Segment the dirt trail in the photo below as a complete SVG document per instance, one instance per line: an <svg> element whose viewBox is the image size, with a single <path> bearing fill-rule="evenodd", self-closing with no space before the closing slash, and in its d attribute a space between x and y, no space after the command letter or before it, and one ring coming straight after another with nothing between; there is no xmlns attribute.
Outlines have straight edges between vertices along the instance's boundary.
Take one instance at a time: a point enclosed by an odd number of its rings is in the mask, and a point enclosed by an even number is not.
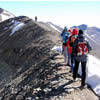
<svg viewBox="0 0 100 100"><path fill-rule="evenodd" d="M57 78L53 81L51 83L54 88L55 86L54 95L50 100L99 100L99 99L93 92L90 88L87 88L80 90L80 88L79 88L81 84L81 81L79 77L78 80L74 82L72 77L72 73L70 71L70 67L65 65L63 55L60 54L56 56L55 57L54 59L57 65L57 70L58 70L56 74L57 77L58 75L58 78Z"/></svg>

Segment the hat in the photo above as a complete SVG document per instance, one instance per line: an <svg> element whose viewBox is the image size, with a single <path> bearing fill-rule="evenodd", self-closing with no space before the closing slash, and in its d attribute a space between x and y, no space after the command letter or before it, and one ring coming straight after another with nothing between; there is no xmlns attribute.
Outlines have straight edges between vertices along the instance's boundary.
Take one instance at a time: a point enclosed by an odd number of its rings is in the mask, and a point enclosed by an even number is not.
<svg viewBox="0 0 100 100"><path fill-rule="evenodd" d="M80 29L79 31L79 35L83 34L83 30Z"/></svg>
<svg viewBox="0 0 100 100"><path fill-rule="evenodd" d="M72 35L78 35L78 29L76 28L75 27L72 31Z"/></svg>

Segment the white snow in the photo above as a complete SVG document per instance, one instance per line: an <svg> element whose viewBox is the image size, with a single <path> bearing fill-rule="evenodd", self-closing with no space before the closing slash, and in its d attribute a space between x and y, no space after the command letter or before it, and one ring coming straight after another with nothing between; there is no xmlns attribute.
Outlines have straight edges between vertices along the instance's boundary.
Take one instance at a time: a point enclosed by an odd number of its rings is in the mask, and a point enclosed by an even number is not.
<svg viewBox="0 0 100 100"><path fill-rule="evenodd" d="M89 55L88 58L87 72L88 74L87 75L86 82L91 85L92 88L97 94L98 95L100 96L100 60L95 57L91 55Z"/></svg>
<svg viewBox="0 0 100 100"><path fill-rule="evenodd" d="M11 36L12 35L22 27L25 25L24 23L16 21L14 21L14 25L13 24L10 28L14 26L14 28L13 27L12 31L9 36Z"/></svg>
<svg viewBox="0 0 100 100"><path fill-rule="evenodd" d="M86 79L86 83L88 83L96 94L99 96L100 96L100 60L95 57L91 55L88 55L88 60L86 68L86 74L87 72ZM51 49L54 50L56 50L60 52L62 52L61 49L62 51L62 46L55 46ZM79 65L79 70L78 71L80 75L81 73L81 68Z"/></svg>
<svg viewBox="0 0 100 100"><path fill-rule="evenodd" d="M51 24L49 24L51 27L59 32L62 32L56 28L56 27Z"/></svg>
<svg viewBox="0 0 100 100"><path fill-rule="evenodd" d="M62 46L55 46L51 49L53 50L60 51L58 52L62 53Z"/></svg>
<svg viewBox="0 0 100 100"><path fill-rule="evenodd" d="M88 83L94 91L96 94L100 96L100 60L95 57L91 55L88 55L88 60L86 70L87 75L86 76L86 83ZM81 71L81 67L79 67L79 71L78 71L80 75L82 74Z"/></svg>
<svg viewBox="0 0 100 100"><path fill-rule="evenodd" d="M93 34L92 33L91 38L93 38L93 39L97 45L97 42L100 47L99 41L100 43L100 38L99 34ZM97 31L97 33L98 33L98 32Z"/></svg>
<svg viewBox="0 0 100 100"><path fill-rule="evenodd" d="M11 18L15 17L10 13L5 11L2 11L4 12L0 14L1 18L2 18L0 22L1 22L10 18Z"/></svg>
<svg viewBox="0 0 100 100"><path fill-rule="evenodd" d="M91 37L95 37L95 35L91 35Z"/></svg>
<svg viewBox="0 0 100 100"><path fill-rule="evenodd" d="M9 16L6 16L2 14L0 14L0 15L2 19L0 22L1 22L12 17Z"/></svg>
<svg viewBox="0 0 100 100"><path fill-rule="evenodd" d="M94 42L98 45L100 46L100 44L93 39L92 40L92 36L91 38L87 33L86 31L85 34L85 35Z"/></svg>

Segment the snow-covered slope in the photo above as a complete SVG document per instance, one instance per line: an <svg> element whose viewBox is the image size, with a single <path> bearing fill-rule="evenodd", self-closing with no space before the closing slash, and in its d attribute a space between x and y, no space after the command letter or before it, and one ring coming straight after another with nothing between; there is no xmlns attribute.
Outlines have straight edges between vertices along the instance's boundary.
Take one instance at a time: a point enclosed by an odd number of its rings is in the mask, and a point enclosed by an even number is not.
<svg viewBox="0 0 100 100"><path fill-rule="evenodd" d="M59 32L61 32L63 29L57 25L56 25L51 22L47 22L47 24L55 30Z"/></svg>
<svg viewBox="0 0 100 100"><path fill-rule="evenodd" d="M86 71L87 72L86 79L86 83L88 83L94 91L96 94L100 96L100 60L95 57L91 55L88 55L88 59ZM81 74L81 66L79 69L79 73Z"/></svg>
<svg viewBox="0 0 100 100"><path fill-rule="evenodd" d="M0 22L4 21L5 20L10 18L15 17L12 13L8 12L8 11L1 8L0 9Z"/></svg>
<svg viewBox="0 0 100 100"><path fill-rule="evenodd" d="M91 35L90 36L86 30L85 35L87 39L88 37L88 40L92 41L94 43L99 46L100 46L100 44L99 44L97 39L95 35L96 35L98 34L92 35L94 34Z"/></svg>
<svg viewBox="0 0 100 100"><path fill-rule="evenodd" d="M100 59L100 50L99 52L100 48L100 32L98 32L98 30L93 29L95 28L90 27L85 31L85 35L84 33L86 39L87 39L92 47L92 53L91 51L92 54Z"/></svg>
<svg viewBox="0 0 100 100"><path fill-rule="evenodd" d="M88 27L87 32L90 37L97 42L100 42L100 29L96 27Z"/></svg>

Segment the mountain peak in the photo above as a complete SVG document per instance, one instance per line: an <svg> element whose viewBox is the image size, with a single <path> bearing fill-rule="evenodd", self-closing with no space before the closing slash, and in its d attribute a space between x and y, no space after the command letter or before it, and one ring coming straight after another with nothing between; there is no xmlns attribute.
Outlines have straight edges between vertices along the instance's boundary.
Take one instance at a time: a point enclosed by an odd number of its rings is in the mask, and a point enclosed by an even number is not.
<svg viewBox="0 0 100 100"><path fill-rule="evenodd" d="M86 24L82 24L78 26L74 26L70 28L76 28L84 30L88 30L87 29L88 26Z"/></svg>

